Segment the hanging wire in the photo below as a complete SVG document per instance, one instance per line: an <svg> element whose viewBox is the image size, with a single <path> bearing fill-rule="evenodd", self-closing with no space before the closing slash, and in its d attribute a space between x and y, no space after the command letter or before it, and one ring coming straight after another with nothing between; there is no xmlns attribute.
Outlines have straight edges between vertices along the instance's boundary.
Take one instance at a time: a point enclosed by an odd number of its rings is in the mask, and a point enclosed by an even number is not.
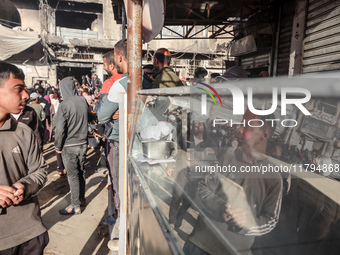
<svg viewBox="0 0 340 255"><path fill-rule="evenodd" d="M55 8L55 10L57 10L60 2L60 0L58 0L58 2Z"/></svg>
<svg viewBox="0 0 340 255"><path fill-rule="evenodd" d="M180 55L181 56L176 57L176 59L179 59L187 53L188 52L185 52Z"/></svg>
<svg viewBox="0 0 340 255"><path fill-rule="evenodd" d="M196 46L194 45L198 43L196 41L195 43L187 47L180 52L175 53L170 55L171 57L172 55L172 57L182 53L186 54L184 53L188 53L188 50L192 48L194 46Z"/></svg>
<svg viewBox="0 0 340 255"><path fill-rule="evenodd" d="M21 23L16 22L8 20L7 20L0 18L0 21L5 21L3 22L11 23L17 25L21 25Z"/></svg>
<svg viewBox="0 0 340 255"><path fill-rule="evenodd" d="M0 24L3 25L3 26L11 29L15 27L16 26L12 26L5 23L2 23L0 20Z"/></svg>

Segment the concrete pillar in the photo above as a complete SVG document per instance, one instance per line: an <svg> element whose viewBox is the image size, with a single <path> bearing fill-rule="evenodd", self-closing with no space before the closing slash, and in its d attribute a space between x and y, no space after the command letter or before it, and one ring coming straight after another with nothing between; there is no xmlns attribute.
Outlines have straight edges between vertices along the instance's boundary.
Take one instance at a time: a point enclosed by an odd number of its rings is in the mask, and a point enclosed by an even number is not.
<svg viewBox="0 0 340 255"><path fill-rule="evenodd" d="M48 73L48 77L47 81L51 86L55 86L57 83L57 65L55 64L51 64L49 67Z"/></svg>
<svg viewBox="0 0 340 255"><path fill-rule="evenodd" d="M100 64L96 65L96 74L97 74L99 79L100 79L103 84L104 81L104 74L106 74L106 70L105 72L103 64Z"/></svg>

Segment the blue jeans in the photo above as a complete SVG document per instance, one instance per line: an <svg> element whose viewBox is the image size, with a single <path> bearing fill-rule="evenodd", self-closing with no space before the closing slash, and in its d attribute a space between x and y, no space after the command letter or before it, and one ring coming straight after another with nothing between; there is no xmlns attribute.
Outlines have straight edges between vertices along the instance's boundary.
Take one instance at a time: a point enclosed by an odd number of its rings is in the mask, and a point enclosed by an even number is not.
<svg viewBox="0 0 340 255"><path fill-rule="evenodd" d="M64 147L62 151L62 157L65 168L67 171L67 175L71 193L71 205L76 208L80 207L79 206L79 202L85 200L85 162L86 158L87 144L69 147Z"/></svg>

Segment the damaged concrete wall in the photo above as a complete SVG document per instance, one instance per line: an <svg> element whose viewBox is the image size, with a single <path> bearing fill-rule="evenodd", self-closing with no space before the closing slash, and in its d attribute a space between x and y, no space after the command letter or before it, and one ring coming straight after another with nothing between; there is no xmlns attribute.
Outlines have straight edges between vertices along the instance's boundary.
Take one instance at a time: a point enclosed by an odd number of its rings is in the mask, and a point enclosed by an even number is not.
<svg viewBox="0 0 340 255"><path fill-rule="evenodd" d="M182 52L195 52L205 54L211 54L219 52L226 50L226 46L230 40L222 39L196 39L198 40L190 39L168 39L164 38L161 40L153 40L147 44L143 44L143 50L156 50L159 48L166 48L171 51Z"/></svg>
<svg viewBox="0 0 340 255"><path fill-rule="evenodd" d="M104 71L104 67L103 64L99 64L95 65L92 71L95 73L93 74L97 74L99 79L103 82L104 80L104 73L105 75L107 74L105 70Z"/></svg>
<svg viewBox="0 0 340 255"><path fill-rule="evenodd" d="M115 40L117 41L121 39L121 33L122 35L121 29L121 25L118 25L115 20L114 17L113 9L112 5L111 0L103 0L103 22L102 20L103 28L103 34L104 39Z"/></svg>
<svg viewBox="0 0 340 255"><path fill-rule="evenodd" d="M55 64L53 64L49 66L48 73L48 78L47 82L52 86L55 86L57 82L57 65Z"/></svg>
<svg viewBox="0 0 340 255"><path fill-rule="evenodd" d="M33 86L37 79L38 80L46 80L47 82L50 80L49 77L49 66L44 64L42 64L38 61L30 61L26 63L26 70L25 76L26 74L25 81L26 85L29 87ZM54 86L53 82L51 85L53 84Z"/></svg>

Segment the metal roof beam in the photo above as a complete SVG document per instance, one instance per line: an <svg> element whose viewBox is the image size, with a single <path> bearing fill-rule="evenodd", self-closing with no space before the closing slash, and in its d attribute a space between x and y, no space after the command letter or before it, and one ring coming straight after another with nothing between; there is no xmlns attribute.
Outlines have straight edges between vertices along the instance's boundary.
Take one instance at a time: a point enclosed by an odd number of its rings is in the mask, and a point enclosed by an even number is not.
<svg viewBox="0 0 340 255"><path fill-rule="evenodd" d="M229 27L229 24L227 24L222 27L220 28L219 26L219 30L218 30L208 37L211 38L215 38L217 36L223 31L228 32L224 30L228 25Z"/></svg>
<svg viewBox="0 0 340 255"><path fill-rule="evenodd" d="M206 27L202 29L197 32L188 38L193 38L193 37L206 29L207 29L212 25L207 25L209 26L204 26Z"/></svg>
<svg viewBox="0 0 340 255"><path fill-rule="evenodd" d="M266 3L255 9L250 7L251 6L244 6L247 8L251 10L251 11L248 12L241 17L241 19L247 18L254 14L259 12L260 11L261 11L269 6L269 4L273 2L272 0L270 0L270 1Z"/></svg>
<svg viewBox="0 0 340 255"><path fill-rule="evenodd" d="M176 19L176 0L174 3L173 14L173 18Z"/></svg>
<svg viewBox="0 0 340 255"><path fill-rule="evenodd" d="M192 12L193 8L195 4L196 3L192 3L191 9L189 11L187 16L186 17L187 20ZM174 9L175 9L175 8L174 7Z"/></svg>
<svg viewBox="0 0 340 255"><path fill-rule="evenodd" d="M257 14L262 17L268 21L271 21L267 18L269 17L266 17L262 14L259 12L264 9L260 8L256 9L249 7L251 6L244 6L253 12L248 13L247 16L243 15L244 19L245 18L252 16L250 15Z"/></svg>
<svg viewBox="0 0 340 255"><path fill-rule="evenodd" d="M233 36L235 36L229 31L225 30L225 26L223 29L223 31L224 31L229 34ZM216 27L218 27L220 30L220 28L217 24ZM227 26L230 26L230 24L227 24Z"/></svg>
<svg viewBox="0 0 340 255"><path fill-rule="evenodd" d="M206 6L207 14L207 18L210 19L210 3L207 3Z"/></svg>
<svg viewBox="0 0 340 255"><path fill-rule="evenodd" d="M257 0L259 1L253 0L237 0L239 1L231 0L206 0L202 1L192 0L182 0L181 2L187 3L187 4L191 3L200 4L204 4L213 2L217 2L217 4L226 4L235 6L236 5L258 5L262 5L269 2L267 1L269 0ZM169 6L178 0L167 0L167 5Z"/></svg>
<svg viewBox="0 0 340 255"><path fill-rule="evenodd" d="M190 25L190 26L194 23L192 22L197 22L196 26L199 25L206 25L208 22L209 24L210 25L224 25L228 23L229 24L235 24L244 23L244 20L243 22L239 21L233 21L219 20L215 20L211 19L203 21L200 19L169 19L165 20L165 26L176 25L182 25L180 26L186 25Z"/></svg>
<svg viewBox="0 0 340 255"><path fill-rule="evenodd" d="M179 3L179 5L185 8L186 9L187 9L192 13L203 20L207 20L207 18L199 14L193 10L193 9L182 3Z"/></svg>
<svg viewBox="0 0 340 255"><path fill-rule="evenodd" d="M188 38L189 35L192 31L196 25L197 22L194 22L194 23L190 29L189 29L184 37L184 38Z"/></svg>
<svg viewBox="0 0 340 255"><path fill-rule="evenodd" d="M164 26L164 28L172 32L173 33L178 35L178 36L182 37L184 36L175 31L171 29L166 26Z"/></svg>
<svg viewBox="0 0 340 255"><path fill-rule="evenodd" d="M101 13L102 12L97 12L93 11L93 12L91 11L76 9L59 8L58 8L57 10L58 12L60 11L64 12L79 13L87 14L96 15L100 15Z"/></svg>

